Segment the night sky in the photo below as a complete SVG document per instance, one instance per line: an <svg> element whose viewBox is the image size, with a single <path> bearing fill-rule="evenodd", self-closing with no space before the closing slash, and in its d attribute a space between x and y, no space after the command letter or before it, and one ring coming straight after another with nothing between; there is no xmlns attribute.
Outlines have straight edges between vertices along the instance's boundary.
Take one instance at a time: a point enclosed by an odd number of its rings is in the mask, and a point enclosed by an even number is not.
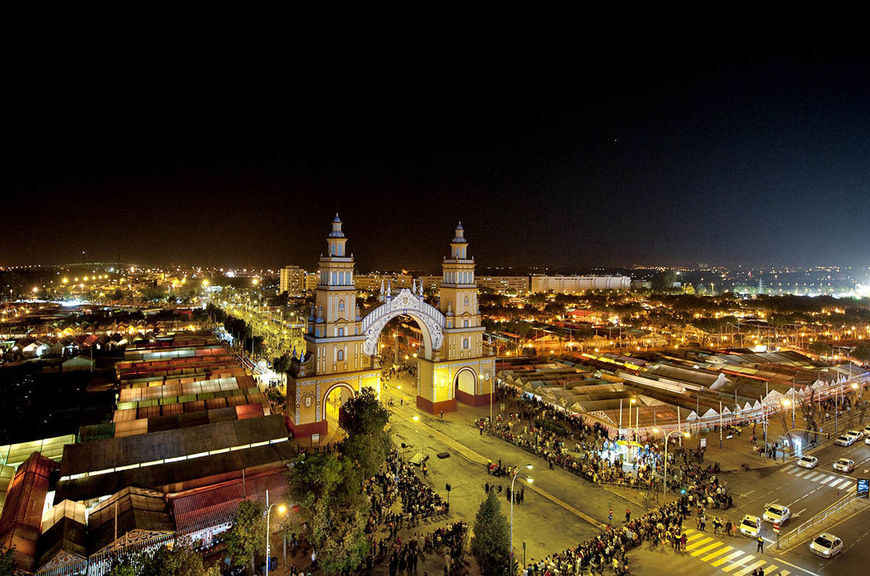
<svg viewBox="0 0 870 576"><path fill-rule="evenodd" d="M277 267L295 263L313 269L335 211L339 212L360 269L439 269L457 220L461 219L479 265L585 267L597 266L731 264L832 264L870 266L870 56L854 49L706 50L701 46L654 50L648 46L601 53L581 52L544 66L515 54L441 55L399 59L350 54L342 61L243 62L212 55L137 54L128 60L92 60L63 55L42 67L23 61L8 72L2 210L0 214L0 265L69 263L87 261Z"/></svg>

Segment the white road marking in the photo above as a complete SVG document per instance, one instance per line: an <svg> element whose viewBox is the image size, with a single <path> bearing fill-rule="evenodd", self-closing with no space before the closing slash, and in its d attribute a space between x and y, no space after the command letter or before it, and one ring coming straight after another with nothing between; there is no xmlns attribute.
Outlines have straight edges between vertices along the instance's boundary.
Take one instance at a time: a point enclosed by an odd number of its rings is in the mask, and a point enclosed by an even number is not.
<svg viewBox="0 0 870 576"><path fill-rule="evenodd" d="M755 560L755 556L751 555L746 555L727 566L721 569L725 572L729 572L747 563L747 562L751 562Z"/></svg>
<svg viewBox="0 0 870 576"><path fill-rule="evenodd" d="M703 547L697 550L693 551L691 555L696 557L711 551L719 547L723 546L723 543L718 541Z"/></svg>
<svg viewBox="0 0 870 576"><path fill-rule="evenodd" d="M816 573L791 563L785 560L780 557L776 557L776 561L789 566L796 569L811 575L812 576L821 576Z"/></svg>
<svg viewBox="0 0 870 576"><path fill-rule="evenodd" d="M711 566L717 567L721 565L726 562L738 557L744 554L744 552L737 549L736 551L718 560L711 562Z"/></svg>
<svg viewBox="0 0 870 576"><path fill-rule="evenodd" d="M705 562L710 560L727 552L734 550L733 546L724 546L716 551L700 559Z"/></svg>
<svg viewBox="0 0 870 576"><path fill-rule="evenodd" d="M766 560L760 560L750 565L735 573L734 576L744 576L749 573L750 570L756 569L766 564Z"/></svg>

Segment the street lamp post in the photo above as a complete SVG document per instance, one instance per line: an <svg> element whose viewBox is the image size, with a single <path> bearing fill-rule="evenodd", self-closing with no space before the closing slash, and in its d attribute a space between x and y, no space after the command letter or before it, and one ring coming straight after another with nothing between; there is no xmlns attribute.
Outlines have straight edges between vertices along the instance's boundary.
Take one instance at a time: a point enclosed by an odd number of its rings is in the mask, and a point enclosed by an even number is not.
<svg viewBox="0 0 870 576"><path fill-rule="evenodd" d="M509 561L508 569L510 574L510 571L512 566L513 552L513 510L515 493L514 490L514 483L519 474L519 468L517 467L512 475L511 486L510 528L510 538ZM533 467L530 463L524 467L530 471ZM530 483L533 481L530 477L526 479Z"/></svg>
<svg viewBox="0 0 870 576"><path fill-rule="evenodd" d="M683 437L688 437L691 435L687 432L682 432L678 430L675 430L665 434L664 468L663 475L663 497L666 504L667 496L667 477L668 455L668 449L669 439L672 434L678 434Z"/></svg>
<svg viewBox="0 0 870 576"><path fill-rule="evenodd" d="M267 489L265 493L266 497L266 517L267 521L266 528L266 567L265 572L266 576L269 574L270 554L270 517L271 509L276 503L269 504L269 495ZM286 506L283 504L278 504L278 512L282 514L286 512Z"/></svg>

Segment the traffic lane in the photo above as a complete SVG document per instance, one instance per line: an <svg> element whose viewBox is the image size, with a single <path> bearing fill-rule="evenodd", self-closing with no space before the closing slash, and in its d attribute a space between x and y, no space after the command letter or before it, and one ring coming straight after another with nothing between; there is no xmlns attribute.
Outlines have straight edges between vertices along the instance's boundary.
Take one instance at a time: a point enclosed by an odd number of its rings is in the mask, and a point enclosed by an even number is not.
<svg viewBox="0 0 870 576"><path fill-rule="evenodd" d="M434 428L495 463L501 462L505 465L515 466L534 465L529 473L521 469L521 475L533 477L535 487L542 489L588 515L601 524L609 524L612 511L614 525L624 520L626 510L631 511L632 518L649 510L644 504L644 492L640 490L620 489L606 485L596 485L557 466L550 470L545 460L507 442L486 434L482 434L468 422L445 420L420 412L413 406L406 402L404 406L393 406L393 410L409 419L416 415L420 423ZM489 484L508 486L511 478L499 478L489 475ZM480 470L485 471L485 465L479 464Z"/></svg>
<svg viewBox="0 0 870 576"><path fill-rule="evenodd" d="M427 462L429 469L426 479L442 497L449 498L450 507L449 521L467 521L472 527L480 505L485 497L484 485L488 482L493 485L492 476L487 474L483 466L470 460L447 445L427 427L412 425L413 420L402 418L391 418L392 434L401 447L402 441L406 445L405 456L410 457L416 450L431 456ZM598 528L581 520L561 506L527 488L524 493L524 503L514 505L514 545L518 558L522 559L524 542L527 558L539 558L571 547L600 533ZM510 517L510 503L503 489L500 499L503 514ZM433 455L446 451L452 455L448 458L440 459ZM446 493L446 483L451 485L450 493Z"/></svg>
<svg viewBox="0 0 870 576"><path fill-rule="evenodd" d="M812 538L822 532L829 532L841 538L844 543L843 552L831 559L825 559L814 554L809 549L810 538L783 555L788 561L802 566L819 574L859 574L867 572L866 568L870 562L870 546L867 545L870 540L870 508L865 506L860 510L853 513L837 523L826 526L821 526L812 533Z"/></svg>
<svg viewBox="0 0 870 576"><path fill-rule="evenodd" d="M857 461L866 458L870 455L870 447L865 444L863 438L859 438L852 446L845 447L834 444L832 440L829 445L824 446L811 454L819 459L819 466L827 465L832 466L833 462L842 457L850 458Z"/></svg>
<svg viewBox="0 0 870 576"><path fill-rule="evenodd" d="M733 483L729 482L729 487L735 503L735 511L728 514L729 519L740 521L745 513L761 517L767 504L780 504L788 506L792 510L793 518L785 524L786 529L800 518L808 518L832 504L842 493L829 486L828 482L838 481L842 478L835 475L812 472L812 477L819 476L825 483L814 482L797 476L789 472L806 473L806 470L791 465L778 468L771 468L741 473L744 477Z"/></svg>

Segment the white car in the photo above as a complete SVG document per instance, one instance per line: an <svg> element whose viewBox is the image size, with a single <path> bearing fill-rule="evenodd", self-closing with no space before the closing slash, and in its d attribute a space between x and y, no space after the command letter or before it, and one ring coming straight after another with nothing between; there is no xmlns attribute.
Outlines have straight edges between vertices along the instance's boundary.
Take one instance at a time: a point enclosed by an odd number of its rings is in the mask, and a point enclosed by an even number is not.
<svg viewBox="0 0 870 576"><path fill-rule="evenodd" d="M870 425L868 425L864 427L863 432L864 436L866 437L870 436Z"/></svg>
<svg viewBox="0 0 870 576"><path fill-rule="evenodd" d="M806 468L810 469L815 468L818 464L818 458L813 456L805 455L800 458L796 461L797 466Z"/></svg>
<svg viewBox="0 0 870 576"><path fill-rule="evenodd" d="M791 514L791 510L786 506L778 504L771 504L766 506L765 510L762 517L765 521L772 523L777 523L782 524L790 518Z"/></svg>
<svg viewBox="0 0 870 576"><path fill-rule="evenodd" d="M852 445L856 442L856 437L850 435L844 434L835 439L835 445L847 447Z"/></svg>
<svg viewBox="0 0 870 576"><path fill-rule="evenodd" d="M864 444L870 445L870 436L866 436L864 442L866 443Z"/></svg>
<svg viewBox="0 0 870 576"><path fill-rule="evenodd" d="M833 467L836 470L846 473L851 472L855 469L855 463L853 460L845 458L841 458L834 462Z"/></svg>
<svg viewBox="0 0 870 576"><path fill-rule="evenodd" d="M740 524L739 529L741 533L752 538L757 538L760 534L762 522L760 518L750 515L745 515Z"/></svg>
<svg viewBox="0 0 870 576"><path fill-rule="evenodd" d="M852 429L845 432L844 435L851 436L855 436L856 440L861 438L862 436L863 438L863 432L860 430Z"/></svg>
<svg viewBox="0 0 870 576"><path fill-rule="evenodd" d="M841 539L830 533L821 533L811 542L810 547L811 552L825 558L830 558L842 551L843 543Z"/></svg>

